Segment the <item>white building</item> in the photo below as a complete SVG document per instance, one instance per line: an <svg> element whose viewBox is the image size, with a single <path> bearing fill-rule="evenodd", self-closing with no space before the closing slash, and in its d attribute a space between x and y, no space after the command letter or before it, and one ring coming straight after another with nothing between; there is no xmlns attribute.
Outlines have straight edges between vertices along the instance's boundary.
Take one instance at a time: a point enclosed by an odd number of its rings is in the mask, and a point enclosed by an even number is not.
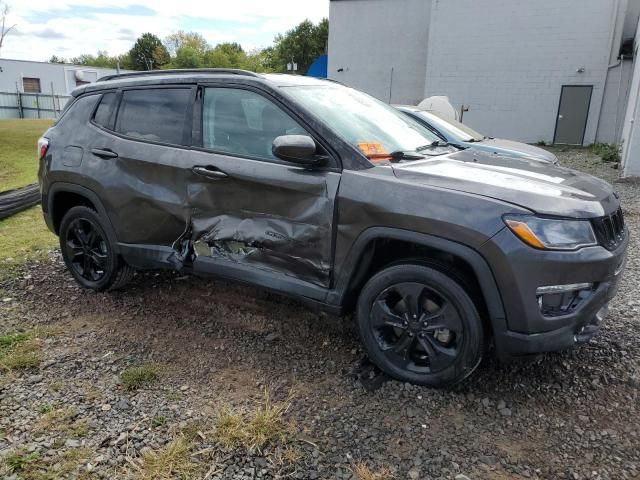
<svg viewBox="0 0 640 480"><path fill-rule="evenodd" d="M80 85L93 82L102 77L118 73L115 69L110 69L78 65L28 61L6 59L0 58L0 118L17 118L21 116L43 118L54 118L63 106L72 90ZM21 102L19 107L18 98Z"/></svg>
<svg viewBox="0 0 640 480"><path fill-rule="evenodd" d="M634 115L627 112L628 98L639 102L640 70L633 60L634 44L640 11L640 0L331 0L328 77L363 90L387 102L415 104L427 96L447 95L456 108L465 107L464 122L488 135L530 142L562 143L587 145L596 142L617 143L635 131L629 125ZM636 163L640 175L640 131L638 131ZM632 83L634 67L638 78ZM630 157L625 145L625 158Z"/></svg>

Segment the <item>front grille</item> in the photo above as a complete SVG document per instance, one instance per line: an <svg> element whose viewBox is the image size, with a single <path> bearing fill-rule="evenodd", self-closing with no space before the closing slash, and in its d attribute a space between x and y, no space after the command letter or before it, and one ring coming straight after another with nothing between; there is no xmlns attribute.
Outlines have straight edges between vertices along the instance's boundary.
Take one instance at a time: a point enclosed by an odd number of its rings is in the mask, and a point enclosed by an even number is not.
<svg viewBox="0 0 640 480"><path fill-rule="evenodd" d="M593 226L598 242L603 246L609 250L614 250L621 244L625 236L625 224L621 207L617 211L607 216L594 219L592 221Z"/></svg>

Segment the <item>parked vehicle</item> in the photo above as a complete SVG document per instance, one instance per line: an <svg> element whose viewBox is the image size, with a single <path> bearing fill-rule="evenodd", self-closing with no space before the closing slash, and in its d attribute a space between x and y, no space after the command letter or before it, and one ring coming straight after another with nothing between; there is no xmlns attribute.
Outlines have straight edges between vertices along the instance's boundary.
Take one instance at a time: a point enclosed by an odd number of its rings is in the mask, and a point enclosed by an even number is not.
<svg viewBox="0 0 640 480"><path fill-rule="evenodd" d="M558 165L558 159L553 153L541 148L524 143L510 140L488 137L474 130L468 126L456 120L444 117L435 112L426 111L413 106L397 105L398 109L419 122L439 137L443 141L462 149L469 149L473 151L480 151L497 155L521 159L527 159L546 162Z"/></svg>
<svg viewBox="0 0 640 480"><path fill-rule="evenodd" d="M39 141L39 178L45 219L49 228L59 236L63 258L71 274L83 288L105 291L123 287L136 269L167 268L243 282L276 291L336 314L354 312L365 350L381 370L398 379L436 387L457 382L474 372L491 340L500 359L570 347L588 341L597 331L622 276L628 239L618 197L607 183L586 174L545 163L454 149L441 143L440 138L411 118L359 91L323 79L223 70L141 72L111 77L76 89L66 111Z"/></svg>

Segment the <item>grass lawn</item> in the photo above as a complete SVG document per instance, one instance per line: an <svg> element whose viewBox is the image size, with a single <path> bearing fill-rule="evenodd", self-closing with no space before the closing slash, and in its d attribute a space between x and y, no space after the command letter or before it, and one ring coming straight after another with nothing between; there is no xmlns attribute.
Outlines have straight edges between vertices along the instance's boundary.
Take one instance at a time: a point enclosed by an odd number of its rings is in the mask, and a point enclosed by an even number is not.
<svg viewBox="0 0 640 480"><path fill-rule="evenodd" d="M33 183L37 180L38 161L37 156L37 139L51 124L52 120L0 120L0 191L6 190ZM14 275L21 264L28 260L46 257L46 252L57 245L57 239L47 228L42 217L41 209L39 205L0 221L0 281Z"/></svg>
<svg viewBox="0 0 640 480"><path fill-rule="evenodd" d="M37 140L52 123L52 120L13 119L9 120L2 119L0 123L0 191L7 190L36 182L38 166L37 149Z"/></svg>

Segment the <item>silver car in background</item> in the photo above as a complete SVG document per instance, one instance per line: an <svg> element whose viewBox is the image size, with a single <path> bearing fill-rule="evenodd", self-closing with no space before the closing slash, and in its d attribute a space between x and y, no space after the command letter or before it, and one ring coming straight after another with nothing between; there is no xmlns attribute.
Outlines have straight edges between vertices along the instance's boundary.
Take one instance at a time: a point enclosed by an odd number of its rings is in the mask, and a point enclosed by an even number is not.
<svg viewBox="0 0 640 480"><path fill-rule="evenodd" d="M458 148L475 150L498 155L523 159L523 158L555 164L559 163L557 157L552 153L544 149L524 143L510 140L493 138L485 136L456 120L445 118L436 112L422 110L414 106L395 105L395 107L410 117L422 124L447 143Z"/></svg>

